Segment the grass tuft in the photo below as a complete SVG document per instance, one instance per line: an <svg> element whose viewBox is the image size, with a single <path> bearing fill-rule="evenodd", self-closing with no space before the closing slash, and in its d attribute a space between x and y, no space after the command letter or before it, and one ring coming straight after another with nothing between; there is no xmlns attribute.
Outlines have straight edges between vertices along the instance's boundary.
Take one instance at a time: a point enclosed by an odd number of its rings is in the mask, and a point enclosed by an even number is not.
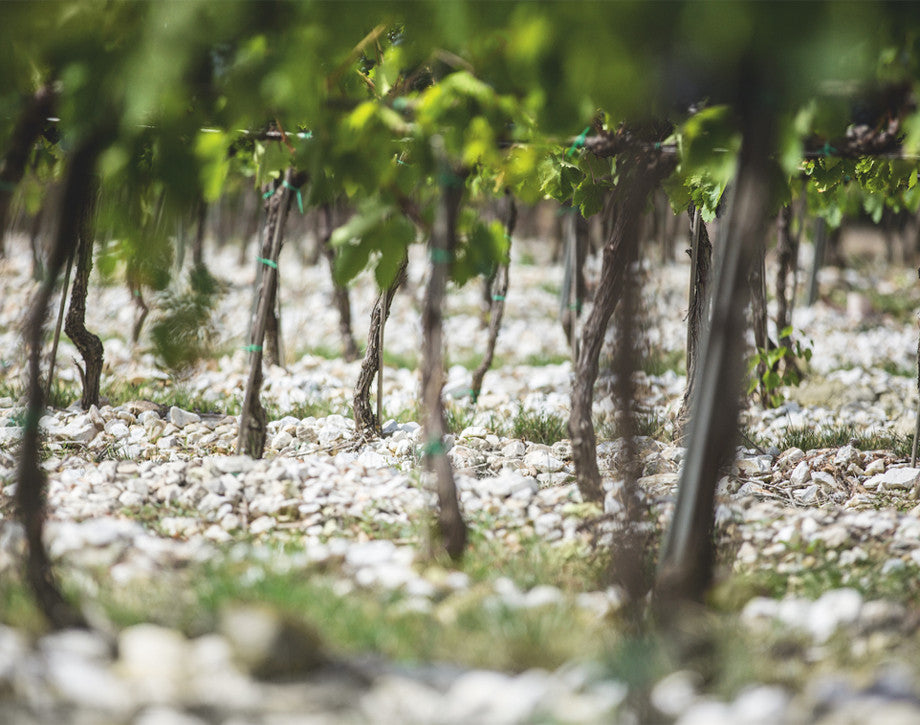
<svg viewBox="0 0 920 725"><path fill-rule="evenodd" d="M167 407L175 406L192 412L231 415L239 415L241 404L236 398L225 398L218 402L207 398L200 393L196 393L181 385L167 387L155 382L138 384L121 381L114 381L103 389L102 396L112 407L136 401L145 400Z"/></svg>
<svg viewBox="0 0 920 725"><path fill-rule="evenodd" d="M560 365L570 361L571 357L567 354L558 354L542 352L528 355L522 364L533 367L542 367L552 365Z"/></svg>
<svg viewBox="0 0 920 725"><path fill-rule="evenodd" d="M517 413L512 421L511 436L533 442L549 445L568 438L567 423L563 416L557 414L533 411L527 411L522 408Z"/></svg>
<svg viewBox="0 0 920 725"><path fill-rule="evenodd" d="M819 449L840 447L849 444L860 450L891 450L900 458L910 457L912 442L911 438L891 431L858 431L853 425L828 425L813 427L805 425L787 428L777 446L782 450L795 447L805 451Z"/></svg>
<svg viewBox="0 0 920 725"><path fill-rule="evenodd" d="M278 420L286 416L291 416L302 420L309 417L322 418L335 414L340 414L347 417L352 416L352 410L350 404L339 407L332 401L321 399L315 399L295 404L283 410L277 403L271 402L265 405L268 420Z"/></svg>
<svg viewBox="0 0 920 725"><path fill-rule="evenodd" d="M668 421L660 416L656 411L636 414L634 421L635 429L635 435L647 437L662 441L670 440L670 435L668 429ZM608 419L602 423L595 425L598 441L611 441L623 437L617 422Z"/></svg>
<svg viewBox="0 0 920 725"><path fill-rule="evenodd" d="M475 409L471 407L466 407L459 403L447 402L444 406L444 413L447 430L450 433L458 435L466 428L472 425L475 415Z"/></svg>
<svg viewBox="0 0 920 725"><path fill-rule="evenodd" d="M651 347L641 358L638 363L638 369L644 372L649 376L659 376L664 374L669 370L681 375L685 374L686 356L683 350L666 350L656 347Z"/></svg>
<svg viewBox="0 0 920 725"><path fill-rule="evenodd" d="M385 348L382 355L384 365L388 367L414 370L418 368L418 356L413 353L395 353Z"/></svg>

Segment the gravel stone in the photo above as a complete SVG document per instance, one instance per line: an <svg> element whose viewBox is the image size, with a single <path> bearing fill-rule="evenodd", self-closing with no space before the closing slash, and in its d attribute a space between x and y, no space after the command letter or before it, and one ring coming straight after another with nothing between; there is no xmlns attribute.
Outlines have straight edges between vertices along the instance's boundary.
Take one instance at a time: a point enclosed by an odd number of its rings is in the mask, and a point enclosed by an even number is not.
<svg viewBox="0 0 920 725"><path fill-rule="evenodd" d="M910 490L920 484L920 469L916 468L893 468L871 477L865 484L865 487L870 490L881 488L885 490Z"/></svg>
<svg viewBox="0 0 920 725"><path fill-rule="evenodd" d="M808 462L803 460L796 465L790 477L790 482L792 486L797 488L802 486L811 479L811 470Z"/></svg>

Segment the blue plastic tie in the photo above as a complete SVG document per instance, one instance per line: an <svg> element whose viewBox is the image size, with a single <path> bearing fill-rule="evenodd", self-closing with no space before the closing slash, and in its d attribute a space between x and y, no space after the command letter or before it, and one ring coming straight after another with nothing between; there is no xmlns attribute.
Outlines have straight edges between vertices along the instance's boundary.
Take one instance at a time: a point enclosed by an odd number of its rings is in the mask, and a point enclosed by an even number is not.
<svg viewBox="0 0 920 725"><path fill-rule="evenodd" d="M587 134L591 131L591 126L585 128L581 134L576 138L571 146L566 153L566 157L570 157L574 154L576 150L584 146L586 142Z"/></svg>
<svg viewBox="0 0 920 725"><path fill-rule="evenodd" d="M301 192L299 188L292 185L286 180L282 181L282 185L292 191L296 192L296 195L299 212L303 215L304 214L304 210Z"/></svg>

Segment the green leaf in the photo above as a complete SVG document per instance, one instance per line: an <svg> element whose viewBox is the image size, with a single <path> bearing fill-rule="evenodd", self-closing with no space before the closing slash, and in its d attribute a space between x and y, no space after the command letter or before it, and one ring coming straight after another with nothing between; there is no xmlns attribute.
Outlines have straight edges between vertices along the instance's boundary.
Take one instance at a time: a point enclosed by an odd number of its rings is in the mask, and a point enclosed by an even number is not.
<svg viewBox="0 0 920 725"><path fill-rule="evenodd" d="M516 146L509 151L505 158L504 179L505 183L523 203L535 204L544 196L538 172L540 156L538 150L530 146Z"/></svg>
<svg viewBox="0 0 920 725"><path fill-rule="evenodd" d="M347 222L335 230L330 238L330 243L336 251L336 257L334 274L337 282L346 284L364 269L367 265L371 252L375 250L375 243L372 232L381 225L392 212L391 208L378 199L370 199L360 205L355 215Z"/></svg>
<svg viewBox="0 0 920 725"><path fill-rule="evenodd" d="M218 131L212 132L200 132L196 138L195 149L195 154L200 164L199 173L203 197L208 202L213 202L220 198L230 165L227 151L230 140L229 135Z"/></svg>
<svg viewBox="0 0 920 725"><path fill-rule="evenodd" d="M356 243L352 243L340 246L336 253L334 268L334 277L337 283L344 285L351 281L367 266L370 255L374 246L362 239Z"/></svg>
<svg viewBox="0 0 920 725"><path fill-rule="evenodd" d="M605 199L608 190L606 186L592 181L587 178L574 190L572 198L572 203L578 206L583 216L588 218L599 212L603 209Z"/></svg>
<svg viewBox="0 0 920 725"><path fill-rule="evenodd" d="M393 214L388 218L368 236L369 243L373 245L377 253L377 257L374 272L378 287L382 290L387 289L395 278L396 274L410 244L415 241L415 229L412 223L400 214Z"/></svg>
<svg viewBox="0 0 920 725"><path fill-rule="evenodd" d="M785 347L779 347L767 352L766 359L767 365L771 367L776 365L786 355L787 351Z"/></svg>
<svg viewBox="0 0 920 725"><path fill-rule="evenodd" d="M486 225L477 219L469 225L465 243L461 246L451 270L451 277L454 282L461 286L474 276L491 274L498 264L507 264L510 244L506 237L503 225L498 220Z"/></svg>
<svg viewBox="0 0 920 725"><path fill-rule="evenodd" d="M718 183L727 183L734 174L737 153L740 148L740 136L732 121L732 110L727 106L714 106L703 110L689 118L684 124L680 131L681 164L686 174L704 174Z"/></svg>

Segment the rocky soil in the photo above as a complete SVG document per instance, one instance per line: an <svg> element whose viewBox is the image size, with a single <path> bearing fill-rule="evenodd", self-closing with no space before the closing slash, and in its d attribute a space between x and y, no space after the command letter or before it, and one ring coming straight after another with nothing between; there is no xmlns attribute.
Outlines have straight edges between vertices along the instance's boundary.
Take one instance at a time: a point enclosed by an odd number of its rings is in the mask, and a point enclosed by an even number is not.
<svg viewBox="0 0 920 725"><path fill-rule="evenodd" d="M32 284L26 248L20 239L0 268L0 582L0 723L358 723L677 722L681 723L920 722L917 622L920 563L920 470L909 468L903 445L914 421L916 326L883 303L913 295L909 274L874 268L823 274L824 301L795 313L795 328L814 343L809 378L777 409L748 408L738 462L720 484L716 519L722 566L712 605L671 641L636 639L623 628L623 595L600 575L553 581L553 572L601 557L618 529L617 472L620 449L608 375L599 380L595 413L601 437L598 454L608 495L603 509L583 503L572 479L571 447L565 439L547 445L516 434L515 421L566 419L571 370L556 307L561 271L538 244L517 248L497 358L475 409L469 401L470 372L485 342L477 284L450 294L446 316L449 371L445 392L457 428L449 442L463 507L480 552L502 552L500 562L452 570L426 553L432 496L420 465L417 393L418 309L424 286L422 258L412 260L409 286L396 300L387 333L384 438L356 445L348 406L360 363L343 363L326 267L304 267L294 248L281 257L283 327L288 365L267 370L264 397L274 415L264 460L234 455L238 409L246 374L245 340L254 266L238 267L235 249L213 253L210 269L228 285L216 315L216 356L182 377L164 372L144 345L132 351L129 340L133 311L126 287L96 282L86 324L106 341L103 394L115 398L142 384L146 395L99 407L50 409L43 419L49 487L48 547L68 590L83 603L97 631L46 633L24 612L18 579L24 539L12 511L23 361L19 331ZM684 387L680 364L688 271L684 260L646 269L641 418L642 489L650 531L661 534L672 512L684 449L671 441L671 424ZM328 633L359 601L381 614L381 632L406 618L427 623L447 642L467 625L495 638L491 653L450 658L435 647L402 657L380 640L365 647L337 646ZM557 622L559 636L596 642L584 656L504 656L499 621ZM297 617L257 596L277 582L313 582L330 603L323 618ZM352 292L357 338L362 339L374 293L372 278L362 277ZM72 393L79 379L66 339L59 354L61 386ZM849 431L842 441L809 447L804 432ZM220 606L208 612L200 592L207 587ZM539 564L551 559L566 565L541 576Z"/></svg>

